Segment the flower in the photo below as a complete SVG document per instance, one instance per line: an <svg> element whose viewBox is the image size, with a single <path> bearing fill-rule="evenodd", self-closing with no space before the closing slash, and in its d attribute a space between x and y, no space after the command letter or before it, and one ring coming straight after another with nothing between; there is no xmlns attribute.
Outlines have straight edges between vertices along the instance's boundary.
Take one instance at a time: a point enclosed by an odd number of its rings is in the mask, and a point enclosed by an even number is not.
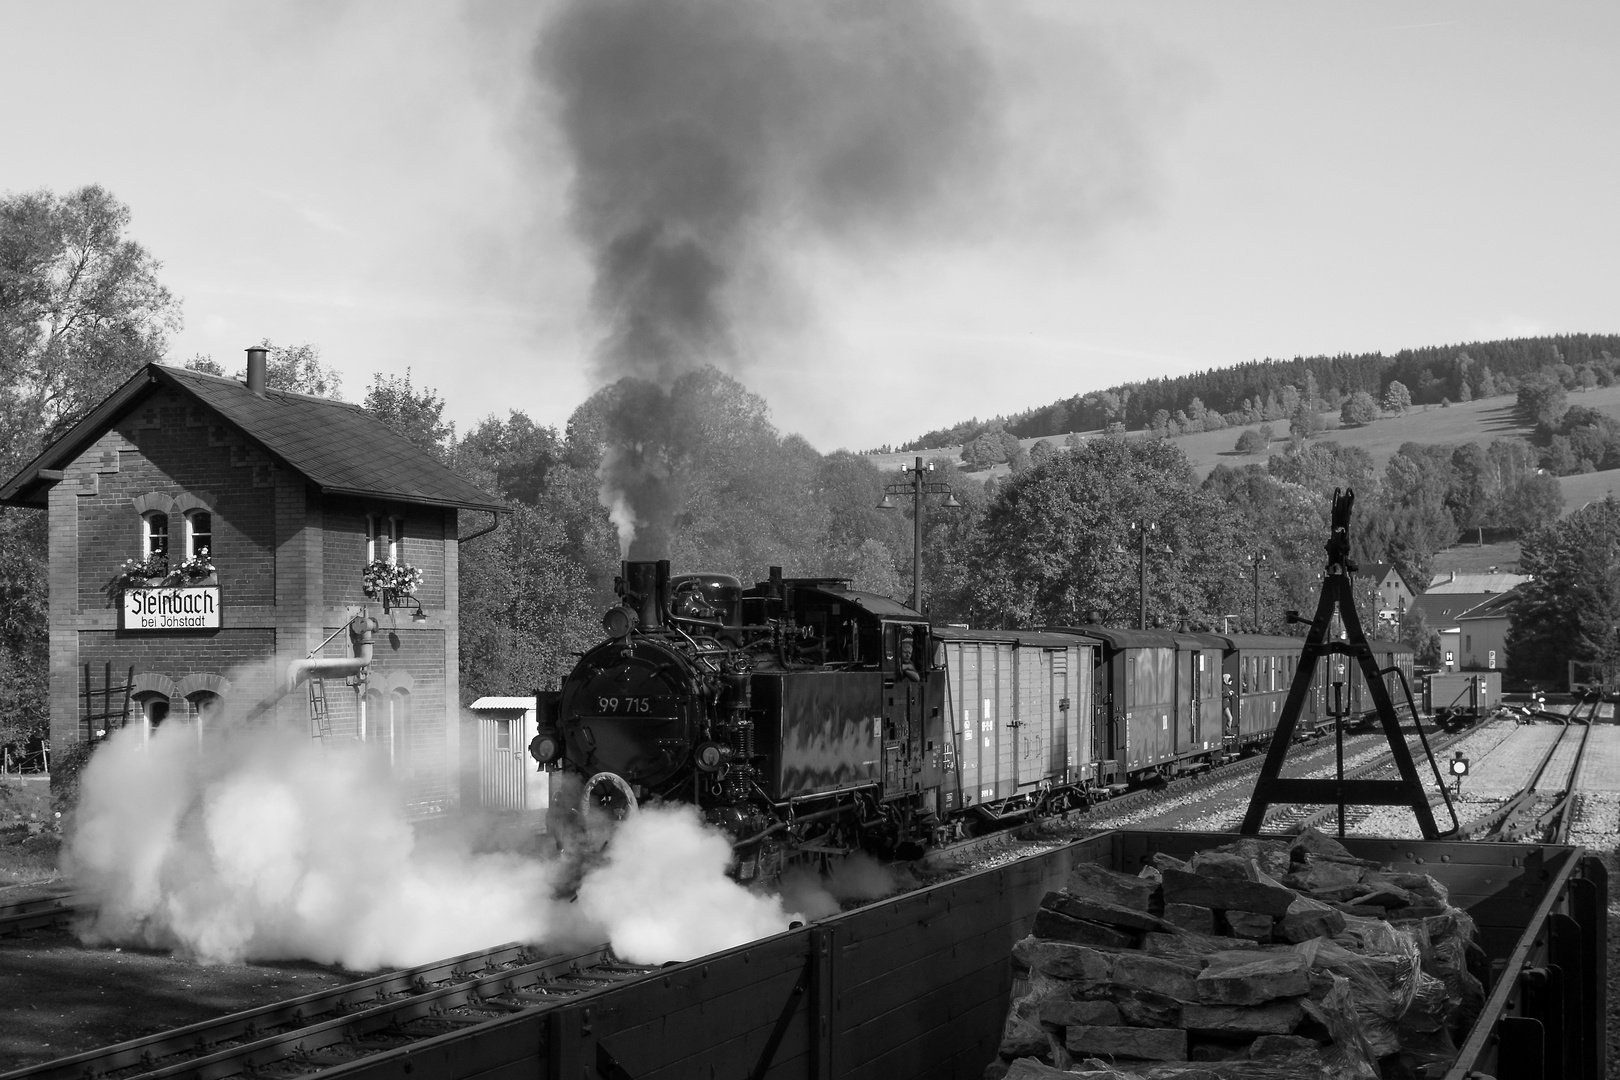
<svg viewBox="0 0 1620 1080"><path fill-rule="evenodd" d="M413 595L423 582L423 575L420 569L410 565L390 563L385 560L378 560L365 565L362 570L362 582L364 594L369 598L380 598L385 592L396 595Z"/></svg>
<svg viewBox="0 0 1620 1080"><path fill-rule="evenodd" d="M142 559L127 558L119 569L115 579L116 587L124 589L145 584L148 579L166 577L169 573L167 557L162 553L154 553Z"/></svg>
<svg viewBox="0 0 1620 1080"><path fill-rule="evenodd" d="M186 581L198 581L203 580L215 574L216 570L209 557L209 549L205 547L198 550L197 554L191 558L184 561L174 568L174 572L181 576Z"/></svg>

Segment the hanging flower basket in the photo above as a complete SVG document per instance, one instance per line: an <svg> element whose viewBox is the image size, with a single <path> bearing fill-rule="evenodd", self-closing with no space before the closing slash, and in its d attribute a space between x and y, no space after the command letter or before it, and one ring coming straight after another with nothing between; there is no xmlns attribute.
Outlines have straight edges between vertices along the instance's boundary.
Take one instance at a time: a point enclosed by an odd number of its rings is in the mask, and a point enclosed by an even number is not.
<svg viewBox="0 0 1620 1080"><path fill-rule="evenodd" d="M209 556L209 549L205 547L198 550L198 554L174 567L171 576L177 577L181 585L200 585L208 582L215 577L216 569Z"/></svg>
<svg viewBox="0 0 1620 1080"><path fill-rule="evenodd" d="M384 560L377 560L366 565L362 571L364 595L372 599L382 599L389 603L395 603L400 596L412 596L423 582L423 573L417 568L405 563L390 563Z"/></svg>

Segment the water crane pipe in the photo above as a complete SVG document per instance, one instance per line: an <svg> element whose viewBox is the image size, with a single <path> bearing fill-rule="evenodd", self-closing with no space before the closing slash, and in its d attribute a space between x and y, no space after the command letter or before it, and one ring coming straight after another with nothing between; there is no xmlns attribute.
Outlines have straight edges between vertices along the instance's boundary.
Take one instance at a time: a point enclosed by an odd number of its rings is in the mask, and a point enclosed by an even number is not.
<svg viewBox="0 0 1620 1080"><path fill-rule="evenodd" d="M336 676L346 677L359 674L372 664L374 636L379 624L368 615L362 614L351 619L347 627L353 656L338 658L319 658L309 657L291 662L288 669L288 691L296 688L305 678Z"/></svg>

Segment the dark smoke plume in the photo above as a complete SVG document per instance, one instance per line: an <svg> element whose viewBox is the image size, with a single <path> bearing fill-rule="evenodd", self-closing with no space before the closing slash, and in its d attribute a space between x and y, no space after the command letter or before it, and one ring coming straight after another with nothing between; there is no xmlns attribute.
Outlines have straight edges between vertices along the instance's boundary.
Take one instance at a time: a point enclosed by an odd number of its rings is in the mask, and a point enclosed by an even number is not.
<svg viewBox="0 0 1620 1080"><path fill-rule="evenodd" d="M650 447L665 392L676 377L710 363L734 371L745 365L735 334L741 298L768 296L781 274L781 258L796 242L889 243L948 228L972 207L975 188L995 157L997 114L991 64L972 24L947 0L570 0L557 12L544 33L538 60L574 165L572 224L589 248L595 273L593 304L605 332L595 360L602 384L630 378L646 385L615 395L601 479L622 533L636 531L635 557L660 556L674 503Z"/></svg>

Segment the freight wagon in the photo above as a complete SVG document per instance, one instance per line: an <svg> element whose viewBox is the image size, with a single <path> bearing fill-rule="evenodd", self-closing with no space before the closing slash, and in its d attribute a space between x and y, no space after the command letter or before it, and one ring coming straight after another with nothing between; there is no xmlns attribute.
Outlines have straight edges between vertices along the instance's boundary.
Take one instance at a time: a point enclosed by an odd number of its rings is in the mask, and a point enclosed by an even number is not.
<svg viewBox="0 0 1620 1080"><path fill-rule="evenodd" d="M946 730L956 767L954 791L949 784L942 797L944 809L970 808L984 821L1003 821L1034 813L1056 812L1086 803L1101 783L1095 760L1092 726L1092 681L1097 643L1069 635L940 627L932 631L944 658Z"/></svg>
<svg viewBox="0 0 1620 1080"><path fill-rule="evenodd" d="M779 1080L977 1080L997 1054L1014 978L1011 946L1029 933L1042 896L1065 885L1072 866L1085 861L1136 874L1159 851L1182 859L1236 839L1228 834L1151 831L1117 831L810 923L779 934L571 996L560 995L489 1021L461 1026L335 1067L346 1077L460 1080L505 1076L545 1080L586 1075L656 1077L768 1075ZM1585 849L1553 845L1464 843L1350 838L1344 842L1355 856L1436 877L1477 923L1485 999L1479 1019L1459 1042L1457 1059L1431 1076L1601 1080L1605 1074L1605 960L1607 881L1603 865Z"/></svg>

